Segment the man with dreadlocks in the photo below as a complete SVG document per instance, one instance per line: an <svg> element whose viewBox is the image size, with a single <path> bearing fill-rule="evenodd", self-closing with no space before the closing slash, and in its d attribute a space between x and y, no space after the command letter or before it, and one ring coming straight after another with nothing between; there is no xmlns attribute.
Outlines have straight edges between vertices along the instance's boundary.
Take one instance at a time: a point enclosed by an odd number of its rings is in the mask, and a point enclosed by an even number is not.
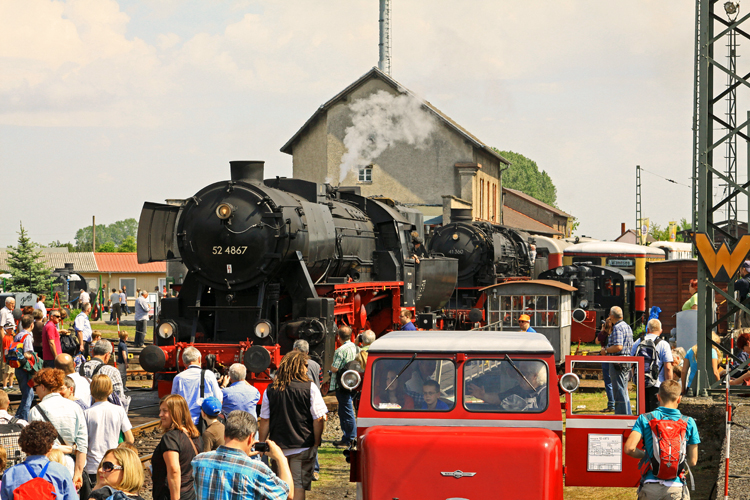
<svg viewBox="0 0 750 500"><path fill-rule="evenodd" d="M310 490L313 477L314 460L321 441L327 409L319 389L307 376L307 354L294 350L286 354L279 365L274 381L263 394L259 425L259 438L261 442L269 438L279 445L287 458L294 482L294 500L304 500L306 490Z"/></svg>

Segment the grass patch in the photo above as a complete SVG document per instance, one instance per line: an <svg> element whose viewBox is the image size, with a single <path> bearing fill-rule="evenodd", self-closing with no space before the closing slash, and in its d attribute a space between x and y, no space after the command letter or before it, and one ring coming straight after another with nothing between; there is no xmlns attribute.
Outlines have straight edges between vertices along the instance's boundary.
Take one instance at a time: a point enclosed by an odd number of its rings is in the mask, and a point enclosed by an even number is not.
<svg viewBox="0 0 750 500"><path fill-rule="evenodd" d="M330 444L324 443L318 450L318 459L320 467L320 483L333 482L339 483L342 482L348 482L350 467L342 453L345 448L337 448Z"/></svg>

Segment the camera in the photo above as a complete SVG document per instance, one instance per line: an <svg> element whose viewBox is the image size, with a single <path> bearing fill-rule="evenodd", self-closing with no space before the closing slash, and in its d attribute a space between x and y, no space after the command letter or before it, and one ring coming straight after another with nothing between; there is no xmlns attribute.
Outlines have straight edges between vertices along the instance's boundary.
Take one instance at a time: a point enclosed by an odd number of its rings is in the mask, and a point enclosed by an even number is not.
<svg viewBox="0 0 750 500"><path fill-rule="evenodd" d="M258 452L267 452L269 451L269 447L267 443L265 442L256 442L254 445L254 450Z"/></svg>

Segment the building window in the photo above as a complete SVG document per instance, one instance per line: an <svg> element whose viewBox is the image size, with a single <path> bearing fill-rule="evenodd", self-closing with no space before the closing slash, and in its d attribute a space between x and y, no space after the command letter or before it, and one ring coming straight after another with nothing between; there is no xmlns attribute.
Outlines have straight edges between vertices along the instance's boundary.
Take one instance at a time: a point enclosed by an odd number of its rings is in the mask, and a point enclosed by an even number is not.
<svg viewBox="0 0 750 500"><path fill-rule="evenodd" d="M367 166L369 167L365 167L359 168L358 181L361 182L372 182L372 166Z"/></svg>
<svg viewBox="0 0 750 500"><path fill-rule="evenodd" d="M492 199L493 213L493 217L492 217L495 222L500 222L498 221L497 206L497 184L493 182L492 191Z"/></svg>
<svg viewBox="0 0 750 500"><path fill-rule="evenodd" d="M479 220L484 219L484 180L480 178L479 200Z"/></svg>
<svg viewBox="0 0 750 500"><path fill-rule="evenodd" d="M119 278L120 289L124 289L125 294L126 292L126 297L131 298L136 298L136 278Z"/></svg>

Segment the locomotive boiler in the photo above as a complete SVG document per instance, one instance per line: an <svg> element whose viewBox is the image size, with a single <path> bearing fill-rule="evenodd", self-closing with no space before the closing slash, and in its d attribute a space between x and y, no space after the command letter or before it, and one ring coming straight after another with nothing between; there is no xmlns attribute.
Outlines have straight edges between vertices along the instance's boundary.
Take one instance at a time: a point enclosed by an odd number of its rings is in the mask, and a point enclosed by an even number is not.
<svg viewBox="0 0 750 500"><path fill-rule="evenodd" d="M239 361L244 362L258 384L269 381L265 371L276 364L297 338L309 341L311 356L323 366L326 379L335 346L336 328L349 324L355 333L369 328L379 335L393 328L402 307L419 310L426 307L439 308L448 300L456 284L457 261L447 258L427 258L415 264L410 234L415 228L395 207L361 196L356 188L333 188L327 185L289 178L263 179L263 162L231 162L231 179L207 186L179 205L144 203L139 225L138 258L141 263L166 260L181 260L188 270L177 297L163 299L154 345L145 349L140 358L145 370L172 374L180 369L179 352L190 344L215 357L214 369Z"/></svg>
<svg viewBox="0 0 750 500"><path fill-rule="evenodd" d="M530 276L533 266L530 256L529 237L527 233L519 231L500 225L477 221L471 221L470 209L452 209L451 223L438 228L434 231L429 243L431 252L458 259L458 288L480 287L492 285L502 278L522 276Z"/></svg>

